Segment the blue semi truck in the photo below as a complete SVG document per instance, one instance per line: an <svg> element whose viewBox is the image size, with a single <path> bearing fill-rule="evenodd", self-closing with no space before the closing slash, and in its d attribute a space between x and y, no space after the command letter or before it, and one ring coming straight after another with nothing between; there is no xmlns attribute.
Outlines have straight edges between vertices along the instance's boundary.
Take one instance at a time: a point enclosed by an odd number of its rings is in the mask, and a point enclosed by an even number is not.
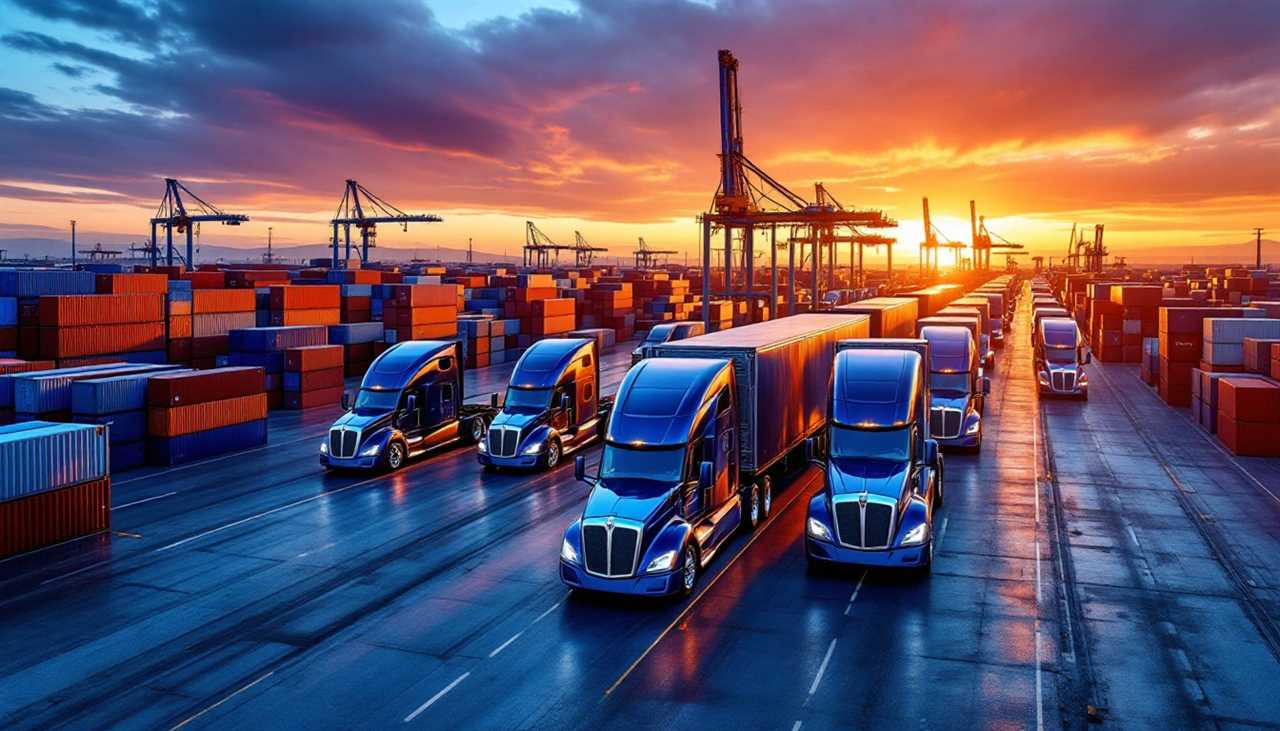
<svg viewBox="0 0 1280 731"><path fill-rule="evenodd" d="M983 375L978 349L971 330L964 326L927 325L921 328L921 338L929 342L930 418L930 434L942 446L980 451L982 444L982 419L986 397L990 392L990 379Z"/></svg>
<svg viewBox="0 0 1280 731"><path fill-rule="evenodd" d="M794 454L803 457L804 439L821 433L826 421L826 407L836 342L869 336L869 317L862 315L803 314L661 345L625 375L611 413L598 473L588 477L583 456L575 460L575 475L592 486L584 510L565 532L558 566L563 582L574 589L642 595L691 594L702 571L738 529L752 530L771 514L775 480Z"/></svg>
<svg viewBox="0 0 1280 731"><path fill-rule="evenodd" d="M929 343L921 339L859 340L841 342L835 361L826 440L826 457L820 461L825 473L824 489L809 500L805 534L806 559L811 567L846 564L931 570L934 544L933 518L944 497L943 465L937 442L930 435ZM806 450L812 459L818 456L817 444L811 441Z"/></svg>
<svg viewBox="0 0 1280 731"><path fill-rule="evenodd" d="M327 468L395 471L410 458L432 449L460 442L476 442L483 438L496 410L495 406L464 404L463 371L458 341L405 341L391 346L371 363L354 398L344 392L342 401L345 413L335 421L320 448L319 462Z"/></svg>

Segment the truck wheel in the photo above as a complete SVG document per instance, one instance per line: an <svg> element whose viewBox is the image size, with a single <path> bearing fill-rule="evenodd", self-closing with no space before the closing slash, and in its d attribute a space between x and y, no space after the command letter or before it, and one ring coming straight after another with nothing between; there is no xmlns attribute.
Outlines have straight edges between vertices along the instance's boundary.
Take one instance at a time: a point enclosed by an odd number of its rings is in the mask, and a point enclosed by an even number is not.
<svg viewBox="0 0 1280 731"><path fill-rule="evenodd" d="M761 493L760 489L756 483L752 483L750 486L744 501L744 515L741 523L744 533L752 532L759 524L762 519L762 506Z"/></svg>
<svg viewBox="0 0 1280 731"><path fill-rule="evenodd" d="M934 545L932 537L927 545L925 563L918 568L918 572L921 577L926 577L932 574L933 562L933 547Z"/></svg>
<svg viewBox="0 0 1280 731"><path fill-rule="evenodd" d="M470 443L478 443L484 439L487 424L482 416L477 416L469 421L467 431Z"/></svg>
<svg viewBox="0 0 1280 731"><path fill-rule="evenodd" d="M684 597L690 596L695 589L700 572L700 568L696 548L690 543L686 548L684 554L684 561L680 571L680 594Z"/></svg>
<svg viewBox="0 0 1280 731"><path fill-rule="evenodd" d="M406 454L405 447L399 440L390 442L384 455L384 465L387 472L394 472L404 465Z"/></svg>
<svg viewBox="0 0 1280 731"><path fill-rule="evenodd" d="M545 457L545 465L547 469L554 469L559 463L561 456L561 447L558 440L552 438L547 445Z"/></svg>
<svg viewBox="0 0 1280 731"><path fill-rule="evenodd" d="M761 509L760 520L763 521L769 518L771 514L772 502L772 478L767 475L762 478L760 483L761 489Z"/></svg>

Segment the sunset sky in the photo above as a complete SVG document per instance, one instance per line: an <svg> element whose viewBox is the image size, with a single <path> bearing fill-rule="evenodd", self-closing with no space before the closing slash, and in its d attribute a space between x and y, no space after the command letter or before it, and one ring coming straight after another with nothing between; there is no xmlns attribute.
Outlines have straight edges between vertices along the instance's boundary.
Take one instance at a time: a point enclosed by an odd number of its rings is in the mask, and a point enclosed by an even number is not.
<svg viewBox="0 0 1280 731"><path fill-rule="evenodd" d="M322 243L346 178L353 177L405 210L442 214L445 223L379 232L384 245L466 247L517 254L527 217L557 239L571 241L574 230L624 256L641 235L653 246L691 250L698 236L692 217L707 208L718 181L717 48L730 48L740 60L746 154L807 198L820 180L847 205L884 209L901 221L899 257L913 260L920 235L920 197L928 195L939 227L953 239L968 241L967 201L974 197L993 231L1048 255L1064 251L1072 223L1104 223L1113 252L1134 255L1154 245L1204 246L1245 241L1254 226L1280 227L1280 2L822 2L770 0L707 2L380 0L359 3L226 0L0 0L0 238L64 235L66 219L77 218L85 234L141 236L170 175L215 204L253 217L241 229L204 229L205 243L257 245L272 225L277 244Z"/></svg>

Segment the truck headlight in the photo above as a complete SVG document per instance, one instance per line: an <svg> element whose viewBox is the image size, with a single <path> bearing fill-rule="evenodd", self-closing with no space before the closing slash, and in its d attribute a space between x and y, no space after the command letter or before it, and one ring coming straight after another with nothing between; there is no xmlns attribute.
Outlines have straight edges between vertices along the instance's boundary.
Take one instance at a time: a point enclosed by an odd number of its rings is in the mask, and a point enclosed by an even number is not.
<svg viewBox="0 0 1280 731"><path fill-rule="evenodd" d="M922 523L906 533L901 542L901 546L913 546L922 544L927 540L929 527L927 523Z"/></svg>
<svg viewBox="0 0 1280 731"><path fill-rule="evenodd" d="M364 457L376 457L380 450L380 445L376 443L361 451L359 456Z"/></svg>
<svg viewBox="0 0 1280 731"><path fill-rule="evenodd" d="M527 455L535 455L541 452L543 448L543 444L540 442L533 444L523 450L522 454Z"/></svg>
<svg viewBox="0 0 1280 731"><path fill-rule="evenodd" d="M482 439L477 442L477 450L483 453L487 453L487 448L486 439Z"/></svg>
<svg viewBox="0 0 1280 731"><path fill-rule="evenodd" d="M1047 373L1043 371L1038 373L1039 384L1045 386L1049 385L1049 377Z"/></svg>
<svg viewBox="0 0 1280 731"><path fill-rule="evenodd" d="M979 432L981 427L981 420L975 420L966 430L966 435L971 435L975 434Z"/></svg>
<svg viewBox="0 0 1280 731"><path fill-rule="evenodd" d="M574 564L578 564L578 555L566 537L562 542L561 559L567 562Z"/></svg>
<svg viewBox="0 0 1280 731"><path fill-rule="evenodd" d="M677 551L668 551L657 556L647 565L645 573L656 573L668 571L675 565L677 555Z"/></svg>
<svg viewBox="0 0 1280 731"><path fill-rule="evenodd" d="M1086 372L1082 368L1079 372L1077 380L1078 384L1082 385L1086 385L1088 382L1088 377Z"/></svg>
<svg viewBox="0 0 1280 731"><path fill-rule="evenodd" d="M327 442L322 442L319 449L321 455L327 455L328 451Z"/></svg>
<svg viewBox="0 0 1280 731"><path fill-rule="evenodd" d="M810 517L807 521L807 530L809 535L813 538L829 542L833 540L830 530L821 522L814 518Z"/></svg>

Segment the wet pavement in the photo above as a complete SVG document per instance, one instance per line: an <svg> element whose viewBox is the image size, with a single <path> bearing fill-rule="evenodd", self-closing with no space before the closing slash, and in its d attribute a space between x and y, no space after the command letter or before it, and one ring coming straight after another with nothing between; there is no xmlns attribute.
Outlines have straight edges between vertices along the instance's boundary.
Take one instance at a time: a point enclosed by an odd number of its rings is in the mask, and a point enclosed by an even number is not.
<svg viewBox="0 0 1280 731"><path fill-rule="evenodd" d="M932 577L858 570L809 573L803 555L804 504L821 485L818 470L801 467L780 487L771 521L751 536L738 536L713 560L691 601L662 601L570 595L556 575L562 531L581 509L586 492L567 463L551 473L482 472L469 448L428 455L393 475L325 474L316 462L318 444L337 410L272 413L270 446L194 465L121 473L114 482L114 535L80 540L0 564L0 726L7 728L784 728L1085 728L1091 707L1103 728L1280 727L1276 633L1280 489L1278 460L1234 459L1138 380L1136 366L1092 365L1090 401L1043 401L1036 396L1024 303L1017 328L996 362L981 454L946 454L946 501L937 518L938 542ZM480 401L505 384L510 365L468 373L469 400ZM602 359L605 393L615 389L630 361L625 345Z"/></svg>

